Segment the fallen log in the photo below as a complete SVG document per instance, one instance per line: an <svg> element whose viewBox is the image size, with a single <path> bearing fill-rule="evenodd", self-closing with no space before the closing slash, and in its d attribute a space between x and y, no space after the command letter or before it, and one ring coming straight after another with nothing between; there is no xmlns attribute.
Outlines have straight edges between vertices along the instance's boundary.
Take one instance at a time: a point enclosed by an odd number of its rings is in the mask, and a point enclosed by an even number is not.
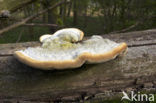
<svg viewBox="0 0 156 103"><path fill-rule="evenodd" d="M66 102L83 102L83 101L99 99L100 98L105 99L118 97L121 98L121 93L123 90L128 92L132 90L137 91L145 90L148 91L156 92L156 47L156 29L141 31L125 33L106 35L102 36L118 42L126 41L129 47L127 55L123 57L119 57L114 60L108 62L97 64L86 64L79 68L71 70L67 70L57 71L58 70L50 71L45 71L32 68L17 61L12 55L15 50L23 49L30 46L37 46L41 44L38 42L19 43L11 44L0 44L0 102L8 101L11 102L19 102L38 103L43 102L41 103L57 102L61 101Z"/></svg>

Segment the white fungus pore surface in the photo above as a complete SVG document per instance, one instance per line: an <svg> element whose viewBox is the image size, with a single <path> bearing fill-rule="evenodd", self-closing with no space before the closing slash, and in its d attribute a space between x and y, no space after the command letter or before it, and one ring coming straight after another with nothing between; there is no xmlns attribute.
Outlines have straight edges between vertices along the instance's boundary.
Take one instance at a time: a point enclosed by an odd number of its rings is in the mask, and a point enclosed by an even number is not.
<svg viewBox="0 0 156 103"><path fill-rule="evenodd" d="M21 52L25 55L33 59L43 61L60 61L69 60L73 60L83 53L87 52L93 54L103 54L110 51L120 45L119 43L116 43L108 39L105 39L100 36L92 36L91 38L85 41L83 41L79 43L73 43L66 41L61 40L63 39L56 38L52 40L53 39L48 39L44 41L41 47L34 47L36 48L30 47L26 49L24 50L19 51Z"/></svg>

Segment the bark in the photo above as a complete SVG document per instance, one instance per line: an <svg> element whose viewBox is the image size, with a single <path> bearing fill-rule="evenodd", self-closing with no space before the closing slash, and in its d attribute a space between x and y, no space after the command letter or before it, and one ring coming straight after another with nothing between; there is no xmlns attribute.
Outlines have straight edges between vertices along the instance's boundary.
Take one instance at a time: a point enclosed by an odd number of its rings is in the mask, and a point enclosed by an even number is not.
<svg viewBox="0 0 156 103"><path fill-rule="evenodd" d="M0 44L0 76L1 77L0 82L0 101L4 102L5 101L10 101L14 103L14 101L30 103L42 103L57 102L61 101L66 102L81 102L89 100L89 101L93 101L97 99L108 99L108 98L112 99L118 97L121 99L121 90L128 92L132 90L137 91L149 91L156 92L156 84L155 80L156 76L156 68L155 70L156 64L156 29L152 29L154 30L150 30L134 32L115 34L107 35L102 36L118 42L126 41L129 47L128 52L124 57L118 57L114 60L108 62L97 64L86 64L81 67L76 69L70 70L56 71L58 70L50 71L45 71L32 68L21 63L16 60L12 55L15 50L23 49L32 46L37 46L41 44L37 42L20 43L10 44Z"/></svg>

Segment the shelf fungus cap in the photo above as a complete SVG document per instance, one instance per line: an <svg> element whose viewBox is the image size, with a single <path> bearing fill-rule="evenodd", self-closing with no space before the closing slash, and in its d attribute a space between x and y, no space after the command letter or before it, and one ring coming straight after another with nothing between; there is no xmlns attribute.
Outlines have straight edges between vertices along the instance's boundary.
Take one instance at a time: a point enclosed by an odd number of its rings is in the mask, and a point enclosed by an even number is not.
<svg viewBox="0 0 156 103"><path fill-rule="evenodd" d="M56 37L55 38L57 37L62 40L72 42L77 42L82 40L84 35L84 33L80 30L76 28L64 28L66 29L62 29L57 31L53 34L52 35L48 34L44 34L46 35L41 36L39 40L41 41L39 42L43 42L48 38L54 39L52 38Z"/></svg>
<svg viewBox="0 0 156 103"><path fill-rule="evenodd" d="M84 33L80 30L75 28L68 28L70 29L65 29L59 30L52 35L44 35L40 37L40 42L42 42L42 45L37 47L30 47L24 50L15 51L14 55L17 59L23 63L33 67L45 70L60 69L65 69L76 68L81 66L85 63L100 63L108 61L115 58L115 57L124 53L127 49L127 44L125 43L117 43L108 39L104 39L103 37L94 35L90 38L86 40L82 41Z"/></svg>

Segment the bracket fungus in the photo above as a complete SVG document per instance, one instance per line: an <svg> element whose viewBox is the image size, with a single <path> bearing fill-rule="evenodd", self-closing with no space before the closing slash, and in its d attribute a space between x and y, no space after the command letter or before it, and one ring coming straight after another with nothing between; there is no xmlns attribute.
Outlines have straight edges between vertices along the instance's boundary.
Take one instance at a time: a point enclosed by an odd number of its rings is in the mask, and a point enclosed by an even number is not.
<svg viewBox="0 0 156 103"><path fill-rule="evenodd" d="M81 30L74 28L66 28L68 29L63 29L59 30L52 35L44 35L40 37L40 41L43 45L36 47L30 47L24 50L15 51L14 55L17 59L23 63L33 67L46 70L59 69L63 69L76 68L81 66L85 63L99 63L103 62L108 61L115 58L117 56L124 53L127 49L127 44L125 43L117 43L108 39L104 39L103 37L95 35L86 40L82 40L84 35L84 34Z"/></svg>

